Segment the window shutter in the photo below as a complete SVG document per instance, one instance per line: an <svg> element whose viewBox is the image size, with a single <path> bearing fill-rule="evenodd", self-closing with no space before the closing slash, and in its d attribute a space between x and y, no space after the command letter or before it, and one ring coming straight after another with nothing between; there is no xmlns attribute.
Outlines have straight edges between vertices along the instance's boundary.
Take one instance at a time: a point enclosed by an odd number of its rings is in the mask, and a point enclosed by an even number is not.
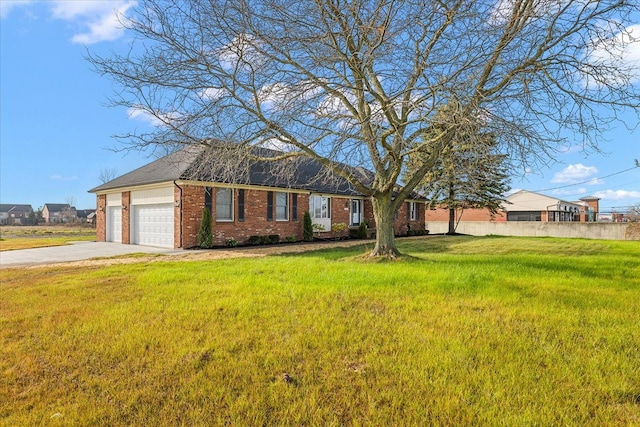
<svg viewBox="0 0 640 427"><path fill-rule="evenodd" d="M410 202L406 202L407 216L407 220L410 220L411 216L411 204Z"/></svg>
<svg viewBox="0 0 640 427"><path fill-rule="evenodd" d="M273 192L268 190L267 195L267 221L273 221Z"/></svg>
<svg viewBox="0 0 640 427"><path fill-rule="evenodd" d="M238 192L238 221L240 222L244 221L245 205L245 196L244 189L239 189Z"/></svg>
<svg viewBox="0 0 640 427"><path fill-rule="evenodd" d="M297 211L297 193L292 193L292 219L293 221L297 221L298 220Z"/></svg>

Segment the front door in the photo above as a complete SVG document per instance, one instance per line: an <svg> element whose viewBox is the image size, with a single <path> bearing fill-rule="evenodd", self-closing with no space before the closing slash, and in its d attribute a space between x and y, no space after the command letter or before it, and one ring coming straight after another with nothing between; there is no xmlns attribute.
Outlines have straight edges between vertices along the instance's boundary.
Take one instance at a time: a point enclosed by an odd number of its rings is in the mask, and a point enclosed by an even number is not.
<svg viewBox="0 0 640 427"><path fill-rule="evenodd" d="M362 221L362 200L355 199L351 199L351 226L359 226Z"/></svg>

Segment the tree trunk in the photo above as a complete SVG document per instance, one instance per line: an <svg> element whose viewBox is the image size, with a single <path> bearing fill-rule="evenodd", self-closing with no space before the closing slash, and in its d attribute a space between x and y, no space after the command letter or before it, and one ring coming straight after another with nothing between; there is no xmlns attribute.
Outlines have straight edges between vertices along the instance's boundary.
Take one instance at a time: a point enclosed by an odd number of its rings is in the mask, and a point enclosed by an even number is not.
<svg viewBox="0 0 640 427"><path fill-rule="evenodd" d="M453 208L449 208L449 216L448 233L446 234L452 235L456 233L455 220L455 209Z"/></svg>
<svg viewBox="0 0 640 427"><path fill-rule="evenodd" d="M454 201L455 191L452 179L449 182L449 192L448 196L449 210L449 219L448 230L447 235L455 235L455 214Z"/></svg>
<svg viewBox="0 0 640 427"><path fill-rule="evenodd" d="M393 225L394 225L395 209L391 197L391 193L378 196L374 196L372 201L373 207L373 212L376 224L376 244L369 257L385 257L389 259L396 259L400 254L396 246Z"/></svg>

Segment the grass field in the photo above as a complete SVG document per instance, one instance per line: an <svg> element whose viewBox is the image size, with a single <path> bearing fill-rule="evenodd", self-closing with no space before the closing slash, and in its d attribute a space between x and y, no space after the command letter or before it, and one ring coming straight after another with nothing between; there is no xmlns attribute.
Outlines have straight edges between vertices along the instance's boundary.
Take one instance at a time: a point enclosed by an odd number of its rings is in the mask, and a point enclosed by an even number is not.
<svg viewBox="0 0 640 427"><path fill-rule="evenodd" d="M61 225L57 226L0 226L0 251L5 251L12 250L65 245L75 241L95 241L96 237L96 233L95 228L84 226L74 226Z"/></svg>
<svg viewBox="0 0 640 427"><path fill-rule="evenodd" d="M399 243L405 257L396 263L362 261L363 247L252 259L141 264L86 268L60 267L1 271L0 326L0 425L153 426L198 425L334 425L513 425L640 426L640 247L639 243L572 239L433 237Z"/></svg>

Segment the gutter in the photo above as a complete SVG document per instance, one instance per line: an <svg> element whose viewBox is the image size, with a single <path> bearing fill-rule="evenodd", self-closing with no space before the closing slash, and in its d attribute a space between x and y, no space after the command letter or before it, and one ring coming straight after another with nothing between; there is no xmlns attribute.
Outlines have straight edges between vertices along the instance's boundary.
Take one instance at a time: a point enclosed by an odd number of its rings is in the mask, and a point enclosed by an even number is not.
<svg viewBox="0 0 640 427"><path fill-rule="evenodd" d="M182 199L183 189L178 185L176 180L174 180L173 183L175 187L177 187L180 191L180 197L178 202L179 204L179 246L182 250L183 248L183 241L182 222L183 210L182 203Z"/></svg>

